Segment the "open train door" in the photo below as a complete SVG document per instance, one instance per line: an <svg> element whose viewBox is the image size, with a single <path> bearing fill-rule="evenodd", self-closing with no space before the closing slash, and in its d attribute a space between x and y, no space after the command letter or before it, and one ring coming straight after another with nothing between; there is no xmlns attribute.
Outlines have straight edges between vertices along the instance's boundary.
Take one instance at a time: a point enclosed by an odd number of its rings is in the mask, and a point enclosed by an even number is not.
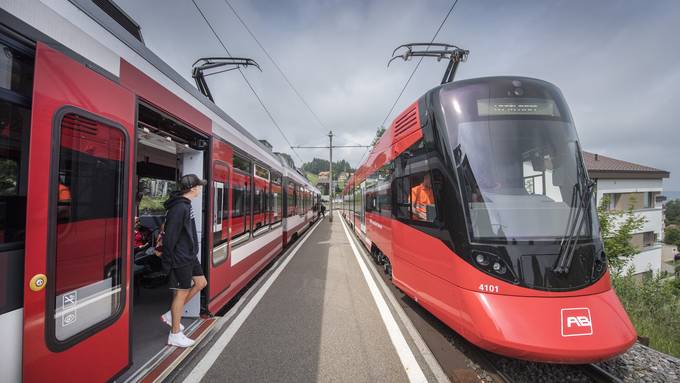
<svg viewBox="0 0 680 383"><path fill-rule="evenodd" d="M35 61L28 180L26 233L23 347L23 380L27 382L67 381L72 382L92 382L109 380L129 365L129 273L130 237L132 140L135 111L134 95L110 79L89 69L85 65L43 44L38 42Z"/></svg>

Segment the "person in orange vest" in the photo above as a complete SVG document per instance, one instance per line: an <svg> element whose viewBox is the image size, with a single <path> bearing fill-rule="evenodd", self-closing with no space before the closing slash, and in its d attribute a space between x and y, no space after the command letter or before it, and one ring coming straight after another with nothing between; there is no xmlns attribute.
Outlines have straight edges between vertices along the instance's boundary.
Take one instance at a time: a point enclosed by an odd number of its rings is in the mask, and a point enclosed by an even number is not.
<svg viewBox="0 0 680 383"><path fill-rule="evenodd" d="M413 219L424 221L429 221L427 211L428 206L434 206L434 196L432 190L430 175L425 173L422 183L412 187L411 192L412 218Z"/></svg>
<svg viewBox="0 0 680 383"><path fill-rule="evenodd" d="M61 182L59 182L58 187L57 216L59 220L68 220L70 217L70 213L72 197L70 188Z"/></svg>
<svg viewBox="0 0 680 383"><path fill-rule="evenodd" d="M71 201L71 192L69 187L62 183L59 183L58 200L59 203L63 204L70 203Z"/></svg>

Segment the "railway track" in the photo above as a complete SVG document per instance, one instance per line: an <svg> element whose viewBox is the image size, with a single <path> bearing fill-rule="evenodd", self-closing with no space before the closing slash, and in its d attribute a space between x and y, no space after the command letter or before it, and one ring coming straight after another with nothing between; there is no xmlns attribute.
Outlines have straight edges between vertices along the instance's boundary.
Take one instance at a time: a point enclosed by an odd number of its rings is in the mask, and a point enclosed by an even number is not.
<svg viewBox="0 0 680 383"><path fill-rule="evenodd" d="M619 378L600 367L595 364L588 364L582 366L583 372L591 378L594 382L611 383L623 383L623 380Z"/></svg>

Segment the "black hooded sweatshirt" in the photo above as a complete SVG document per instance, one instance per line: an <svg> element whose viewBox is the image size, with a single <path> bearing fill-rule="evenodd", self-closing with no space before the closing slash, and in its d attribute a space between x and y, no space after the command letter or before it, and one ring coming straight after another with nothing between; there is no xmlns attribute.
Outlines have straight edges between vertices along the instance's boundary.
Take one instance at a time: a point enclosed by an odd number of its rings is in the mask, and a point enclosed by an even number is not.
<svg viewBox="0 0 680 383"><path fill-rule="evenodd" d="M188 264L197 260L197 256L199 249L195 219L191 205L191 201L181 194L173 194L164 204L167 211L166 215L163 242L163 253L162 257L166 268L177 268Z"/></svg>

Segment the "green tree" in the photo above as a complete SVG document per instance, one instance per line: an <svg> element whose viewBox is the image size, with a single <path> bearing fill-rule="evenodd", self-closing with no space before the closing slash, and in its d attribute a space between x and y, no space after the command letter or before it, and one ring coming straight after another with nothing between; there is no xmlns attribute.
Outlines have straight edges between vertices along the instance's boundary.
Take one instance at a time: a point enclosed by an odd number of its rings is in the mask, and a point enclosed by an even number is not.
<svg viewBox="0 0 680 383"><path fill-rule="evenodd" d="M310 173L317 174L320 172L329 170L329 161L324 159L315 158L310 162L305 163L301 166L303 170ZM344 160L337 161L333 163L333 179L337 181L338 175L342 172L353 172L353 170L349 163L343 159Z"/></svg>
<svg viewBox="0 0 680 383"><path fill-rule="evenodd" d="M631 208L625 211L609 210L609 197L604 197L597 209L598 216L602 238L604 243L605 250L611 271L615 274L620 274L624 266L630 258L636 255L639 251L631 242L632 234L642 228L646 218L635 216Z"/></svg>
<svg viewBox="0 0 680 383"><path fill-rule="evenodd" d="M379 126L376 132L376 135L373 140L371 144L371 146L375 146L378 142L384 133L385 133L386 129L384 126Z"/></svg>
<svg viewBox="0 0 680 383"><path fill-rule="evenodd" d="M674 225L666 227L664 237L664 242L667 244L675 245L676 246L680 246L680 227L676 226L677 225Z"/></svg>
<svg viewBox="0 0 680 383"><path fill-rule="evenodd" d="M666 225L672 225L670 224L680 225L680 199L675 199L670 201L665 204L665 221Z"/></svg>

